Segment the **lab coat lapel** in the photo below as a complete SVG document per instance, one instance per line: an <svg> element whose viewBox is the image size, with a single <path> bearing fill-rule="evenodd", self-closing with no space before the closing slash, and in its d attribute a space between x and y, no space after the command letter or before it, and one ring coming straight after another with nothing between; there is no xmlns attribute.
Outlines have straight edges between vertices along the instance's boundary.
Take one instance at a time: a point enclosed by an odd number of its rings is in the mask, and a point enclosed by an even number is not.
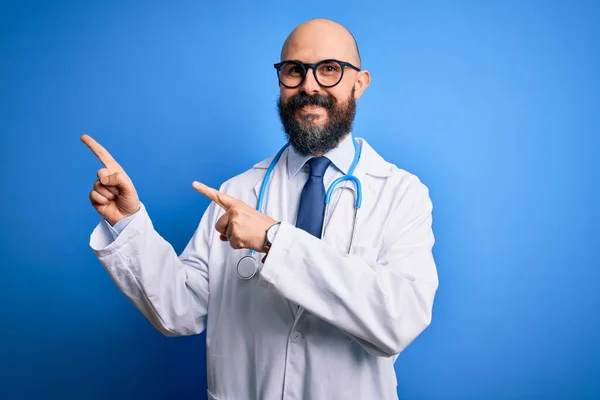
<svg viewBox="0 0 600 400"><path fill-rule="evenodd" d="M265 192L263 202L263 212L268 215L277 220L284 220L288 214L288 202L282 200L286 198L288 189L287 168L286 168L288 149L282 155L274 170ZM267 170L273 158L272 157L256 164L253 167L264 170L259 179L254 185L253 189L257 203ZM289 300L285 299L288 304L292 317L296 317L298 306ZM277 199L277 201L272 200Z"/></svg>
<svg viewBox="0 0 600 400"><path fill-rule="evenodd" d="M255 184L253 188L256 198L257 202L259 200L258 199L264 177L270 164L274 157L275 156L268 158L257 163L253 166L255 168L261 170L260 178L258 180Z"/></svg>
<svg viewBox="0 0 600 400"><path fill-rule="evenodd" d="M380 194L381 185L378 181L382 178L387 178L391 176L395 166L386 161L363 139L358 139L361 146L361 158L355 171L355 176L360 180L362 188L362 202L356 226L357 233L356 238L358 238L361 224L368 216L371 210L375 207ZM355 245L357 241L355 238Z"/></svg>
<svg viewBox="0 0 600 400"><path fill-rule="evenodd" d="M355 184L351 181L346 181L341 184L332 197L328 216L325 222L325 241L337 247L340 252L344 254L348 251L354 222L355 193ZM391 175L390 164L383 160L364 139L359 138L358 141L361 148L361 153L359 161L353 174L359 181L361 186L362 198L361 210L372 207L378 196L378 190L371 177L386 177ZM367 215L359 210L357 224L357 232L361 221Z"/></svg>

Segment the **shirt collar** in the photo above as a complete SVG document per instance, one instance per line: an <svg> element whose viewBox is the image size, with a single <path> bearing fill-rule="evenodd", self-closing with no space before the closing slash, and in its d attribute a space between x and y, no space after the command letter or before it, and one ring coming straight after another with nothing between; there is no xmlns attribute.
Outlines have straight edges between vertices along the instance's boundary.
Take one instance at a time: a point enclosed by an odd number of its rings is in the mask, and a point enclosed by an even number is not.
<svg viewBox="0 0 600 400"><path fill-rule="evenodd" d="M355 154L352 134L350 133L333 149L324 154L332 163L337 168L344 174L347 174L354 158ZM314 157L312 155L304 156L298 154L290 144L288 153L287 162L288 178L291 179L300 171L307 161Z"/></svg>
<svg viewBox="0 0 600 400"><path fill-rule="evenodd" d="M358 176L361 171L371 176L382 178L390 177L394 172L398 170L397 166L386 161L376 152L364 138L356 138L360 147L361 151L360 159L355 172ZM258 169L267 170L269 166L274 158L274 155L258 162L253 165L253 168ZM291 146L287 146L283 154L279 163L287 166L287 158ZM257 193L261 186L262 179L256 183L255 189Z"/></svg>

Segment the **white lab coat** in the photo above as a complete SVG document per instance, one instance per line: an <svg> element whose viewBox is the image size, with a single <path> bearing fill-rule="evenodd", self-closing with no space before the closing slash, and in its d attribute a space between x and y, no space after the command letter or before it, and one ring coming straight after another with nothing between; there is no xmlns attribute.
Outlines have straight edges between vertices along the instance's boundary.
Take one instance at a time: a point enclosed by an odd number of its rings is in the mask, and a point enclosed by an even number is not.
<svg viewBox="0 0 600 400"><path fill-rule="evenodd" d="M277 220L283 220L267 259L259 275L249 281L240 280L236 274L236 263L248 250L233 250L227 242L221 242L214 226L224 211L211 202L194 234L181 256L155 231L144 207L114 241L100 223L92 233L90 245L113 280L157 329L169 336L198 334L207 328L208 398L221 400L262 399L397 399L394 360L430 323L438 278L433 258L432 207L427 188L413 175L383 160L363 139L359 139L362 155L354 174L362 181L363 197L352 254L346 256L354 216L353 197L349 190L336 190L322 241L286 222L285 186L287 177L285 170L286 150L275 169L266 200L266 214ZM271 160L267 159L221 185L222 190L254 207L263 177Z"/></svg>

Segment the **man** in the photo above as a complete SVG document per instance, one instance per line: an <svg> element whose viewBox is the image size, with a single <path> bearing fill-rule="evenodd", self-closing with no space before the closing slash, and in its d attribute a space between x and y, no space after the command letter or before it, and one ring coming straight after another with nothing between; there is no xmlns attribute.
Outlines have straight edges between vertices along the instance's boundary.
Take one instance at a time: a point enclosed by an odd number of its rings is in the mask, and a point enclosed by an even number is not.
<svg viewBox="0 0 600 400"><path fill-rule="evenodd" d="M104 163L89 200L104 219L94 230L89 243L114 281L158 330L169 336L198 334L207 328L208 396L212 399L397 399L394 360L430 324L434 297L438 283L433 257L432 208L427 189L416 177L383 160L363 139L357 140L359 159L353 174L361 182L362 206L354 228L355 198L350 190L337 190L331 198L330 210L324 218L324 192L334 180L348 173L356 153L351 130L356 103L370 83L369 73L363 69L354 37L342 26L329 20L315 19L298 26L282 45L281 62L276 65L280 89L279 112L290 146L283 152L268 183L262 213L255 209L270 159L225 182L218 191L195 181L192 187L213 200L181 256L156 231L127 174L105 149L85 134L82 139ZM249 253L253 249L259 270L249 279L238 278L237 262Z"/></svg>

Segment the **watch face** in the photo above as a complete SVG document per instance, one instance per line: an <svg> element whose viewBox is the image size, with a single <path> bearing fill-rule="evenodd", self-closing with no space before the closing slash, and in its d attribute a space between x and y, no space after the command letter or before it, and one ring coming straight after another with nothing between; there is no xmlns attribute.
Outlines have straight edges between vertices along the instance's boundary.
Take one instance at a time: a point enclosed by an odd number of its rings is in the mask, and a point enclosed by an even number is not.
<svg viewBox="0 0 600 400"><path fill-rule="evenodd" d="M276 233L279 227L279 224L276 224L269 228L267 232L267 239L270 244L272 244L274 240L275 236Z"/></svg>

